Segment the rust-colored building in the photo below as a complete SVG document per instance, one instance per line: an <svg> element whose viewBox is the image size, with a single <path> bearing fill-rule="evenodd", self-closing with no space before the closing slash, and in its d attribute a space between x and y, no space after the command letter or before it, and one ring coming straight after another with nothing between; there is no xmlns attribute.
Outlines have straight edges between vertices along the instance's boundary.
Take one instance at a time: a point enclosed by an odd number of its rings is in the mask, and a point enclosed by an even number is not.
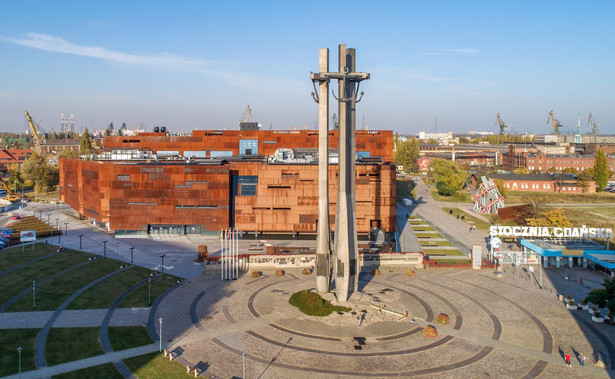
<svg viewBox="0 0 615 379"><path fill-rule="evenodd" d="M210 141L203 132L195 132L199 137L180 137L148 134L135 137L105 137L105 149L128 150L132 149L152 150L160 154L157 161L136 160L114 161L70 159L60 159L60 197L85 218L118 234L175 233L215 233L224 228L233 227L245 232L303 234L315 234L318 214L318 162L302 163L288 163L267 159L277 151L268 145L275 140L278 148L310 148L319 139L309 131L277 133L269 131L227 131L210 135L215 142ZM357 162L356 200L357 204L357 229L359 234L367 234L376 226L389 233L395 231L396 221L395 166L383 157L392 158L392 132L361 133L356 136L363 135L362 147L356 150L369 152L370 159ZM333 230L337 187L337 164L330 166L330 223ZM161 155L175 156L178 150L183 159L160 159ZM205 151L209 157L186 159L196 153ZM231 151L230 157L216 156L219 151ZM240 149L254 149L244 155ZM375 158L376 153L382 153L383 159ZM138 138L139 142L121 142ZM337 132L330 132L331 136L337 137Z"/></svg>

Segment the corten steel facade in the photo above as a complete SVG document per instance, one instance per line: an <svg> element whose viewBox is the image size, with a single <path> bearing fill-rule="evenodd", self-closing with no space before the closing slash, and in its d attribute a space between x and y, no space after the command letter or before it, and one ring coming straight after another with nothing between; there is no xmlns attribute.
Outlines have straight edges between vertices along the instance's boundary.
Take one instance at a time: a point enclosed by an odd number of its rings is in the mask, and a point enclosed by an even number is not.
<svg viewBox="0 0 615 379"><path fill-rule="evenodd" d="M109 136L104 138L104 149L147 149L157 153L161 151L177 151L182 157L187 152L205 152L207 158L214 156L211 152L229 152L233 155L244 155L245 151L240 149L241 141L257 141L257 146L249 155L272 156L278 148L318 148L318 130L238 130L228 131L206 130L195 130L191 136L168 136L163 133L141 133L137 136ZM372 156L382 157L385 163L393 162L393 136L392 131L376 131L356 130L356 152L368 152ZM329 149L338 149L338 131L331 130L329 134Z"/></svg>
<svg viewBox="0 0 615 379"><path fill-rule="evenodd" d="M118 234L129 233L196 233L217 232L226 227L234 227L242 231L272 233L315 233L318 213L318 164L269 164L261 162L215 161L205 164L196 162L174 161L152 163L129 161L89 161L77 159L60 159L60 197L85 218ZM370 227L380 227L386 232L394 232L396 223L395 165L387 164L357 164L357 231L362 234L370 233ZM335 214L337 186L337 165L332 165L329 170L330 184L329 204L331 215ZM334 229L334 219L332 215L330 229Z"/></svg>

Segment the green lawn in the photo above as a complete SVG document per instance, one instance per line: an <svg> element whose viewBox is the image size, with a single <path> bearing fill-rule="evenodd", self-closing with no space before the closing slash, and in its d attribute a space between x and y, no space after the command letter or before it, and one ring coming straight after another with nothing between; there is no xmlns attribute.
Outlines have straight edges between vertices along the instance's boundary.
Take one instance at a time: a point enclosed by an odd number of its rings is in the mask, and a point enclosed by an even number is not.
<svg viewBox="0 0 615 379"><path fill-rule="evenodd" d="M137 326L130 326L128 327L109 327L108 331L110 343L115 351L118 351L140 346L151 344L153 342L146 328Z"/></svg>
<svg viewBox="0 0 615 379"><path fill-rule="evenodd" d="M423 252L427 255L448 255L452 256L455 255L459 255L463 256L464 254L459 251L460 250L452 249L424 249Z"/></svg>
<svg viewBox="0 0 615 379"><path fill-rule="evenodd" d="M123 360L126 365L133 373L137 378L158 379L178 378L187 377L193 377L193 374L187 374L186 371L185 366L176 361L170 361L160 353L156 352Z"/></svg>
<svg viewBox="0 0 615 379"><path fill-rule="evenodd" d="M39 281L67 268L88 260L93 255L85 253L68 250L59 255L27 265L8 274L0 277L0 287L3 289L0 292L0 304L3 304L23 290L32 286L32 280ZM31 310L31 298L30 296L29 307L25 310ZM42 289L50 283L47 283L40 287ZM62 277L69 275L68 274L60 276ZM36 289L38 294L39 288Z"/></svg>
<svg viewBox="0 0 615 379"><path fill-rule="evenodd" d="M523 204L527 202L527 196L535 194L547 195L552 203L610 203L615 202L615 194L606 192L596 193L578 194L566 193L544 192L514 191L509 191L505 201L508 204Z"/></svg>
<svg viewBox="0 0 615 379"><path fill-rule="evenodd" d="M112 363L110 363L101 365L75 371L54 376L51 378L58 379L81 379L85 378L108 379L122 379L124 378L115 367Z"/></svg>
<svg viewBox="0 0 615 379"><path fill-rule="evenodd" d="M55 310L65 300L76 291L96 279L108 273L115 271L119 269L120 263L114 260L99 258L93 262L78 269L67 273L48 282L36 289L36 303L38 311L47 310ZM25 296L8 308L8 312L27 311L32 310L32 296Z"/></svg>
<svg viewBox="0 0 615 379"><path fill-rule="evenodd" d="M22 372L36 369L35 357L34 353L36 340L41 329L0 329L0 377L17 374L19 370L19 355L17 349L20 345L23 349L21 354L22 362Z"/></svg>
<svg viewBox="0 0 615 379"><path fill-rule="evenodd" d="M98 355L105 354L99 342L99 328L92 327L90 328L52 328L49 333L46 343L46 347L45 354L48 366L51 366L63 363L82 359Z"/></svg>
<svg viewBox="0 0 615 379"><path fill-rule="evenodd" d="M34 251L31 246L16 246L0 250L0 271L5 271L20 264L22 264L37 258L51 254L56 252L56 246L42 243L34 244Z"/></svg>
<svg viewBox="0 0 615 379"><path fill-rule="evenodd" d="M412 228L415 232L428 231L436 231L433 228L429 227L417 226L419 227L412 226Z"/></svg>
<svg viewBox="0 0 615 379"><path fill-rule="evenodd" d="M436 233L415 233L415 236L418 238L443 238L440 234Z"/></svg>
<svg viewBox="0 0 615 379"><path fill-rule="evenodd" d="M452 216L455 217L458 215L460 216L466 216L464 221L470 225L474 225L478 229L484 231L489 231L490 223L476 217L458 208L442 208L443 211L449 215L452 210Z"/></svg>
<svg viewBox="0 0 615 379"><path fill-rule="evenodd" d="M423 246L453 246L447 241L429 241L419 240L419 243Z"/></svg>
<svg viewBox="0 0 615 379"><path fill-rule="evenodd" d="M94 309L107 308L125 291L133 285L148 277L154 271L137 266L133 266L95 285L86 291L69 304L68 309Z"/></svg>
<svg viewBox="0 0 615 379"><path fill-rule="evenodd" d="M291 305L295 306L302 312L308 315L322 317L327 316L334 312L347 312L351 311L351 308L333 305L330 301L324 299L318 294L307 290L303 290L295 293L290 297L289 302Z"/></svg>
<svg viewBox="0 0 615 379"><path fill-rule="evenodd" d="M435 200L441 202L473 203L474 200L471 194L466 190L462 190L458 191L455 195L451 196L442 196L438 194L437 190L434 186L431 190L432 195Z"/></svg>
<svg viewBox="0 0 615 379"><path fill-rule="evenodd" d="M435 258L433 259L436 263L444 265L448 264L452 265L461 264L468 264L472 262L468 259L439 259Z"/></svg>
<svg viewBox="0 0 615 379"><path fill-rule="evenodd" d="M132 292L120 303L119 308L148 307L148 283L145 284L137 288ZM164 274L153 278L151 285L151 298L152 304L155 300L155 299L168 289L176 285L179 278L171 275Z"/></svg>

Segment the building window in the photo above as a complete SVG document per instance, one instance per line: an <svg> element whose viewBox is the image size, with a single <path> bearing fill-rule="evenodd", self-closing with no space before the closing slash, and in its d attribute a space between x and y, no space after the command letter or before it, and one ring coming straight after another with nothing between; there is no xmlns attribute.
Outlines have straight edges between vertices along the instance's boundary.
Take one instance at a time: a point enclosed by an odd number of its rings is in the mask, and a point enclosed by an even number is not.
<svg viewBox="0 0 615 379"><path fill-rule="evenodd" d="M233 196L256 196L257 192L258 176L233 176Z"/></svg>
<svg viewBox="0 0 615 379"><path fill-rule="evenodd" d="M242 155L258 155L258 140L240 140L239 143L239 154Z"/></svg>
<svg viewBox="0 0 615 379"><path fill-rule="evenodd" d="M221 157L230 157L234 154L233 153L232 151L211 151L210 153L210 157L214 158Z"/></svg>
<svg viewBox="0 0 615 379"><path fill-rule="evenodd" d="M116 179L119 181L130 181L130 175L117 175Z"/></svg>

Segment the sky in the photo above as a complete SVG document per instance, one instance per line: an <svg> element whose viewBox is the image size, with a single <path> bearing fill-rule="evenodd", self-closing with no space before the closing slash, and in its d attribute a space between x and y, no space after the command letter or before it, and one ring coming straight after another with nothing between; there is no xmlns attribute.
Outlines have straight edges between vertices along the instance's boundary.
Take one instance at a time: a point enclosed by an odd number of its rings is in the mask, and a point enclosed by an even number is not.
<svg viewBox="0 0 615 379"><path fill-rule="evenodd" d="M357 127L411 134L426 131L500 131L495 122L497 112L515 133L549 133L553 128L546 122L551 109L567 130L575 130L580 113L582 133L589 132L588 113L599 123L600 133L615 133L615 1L355 1L351 2L331 1L55 1L3 0L0 9L0 131L23 132L28 128L24 113L26 108L43 129L60 131L60 114L74 114L76 131L102 129L112 122L116 128L125 122L129 129L142 122L149 130L161 124L173 132L189 132L195 129L235 129L249 104L254 118L264 129L317 128L318 109L310 94L314 90L308 74L318 71L318 48L330 48L330 70L337 66L337 46L342 43L356 50L357 71L370 73L371 78L360 85L365 95L357 107ZM331 113L337 113L337 104L330 98Z"/></svg>

